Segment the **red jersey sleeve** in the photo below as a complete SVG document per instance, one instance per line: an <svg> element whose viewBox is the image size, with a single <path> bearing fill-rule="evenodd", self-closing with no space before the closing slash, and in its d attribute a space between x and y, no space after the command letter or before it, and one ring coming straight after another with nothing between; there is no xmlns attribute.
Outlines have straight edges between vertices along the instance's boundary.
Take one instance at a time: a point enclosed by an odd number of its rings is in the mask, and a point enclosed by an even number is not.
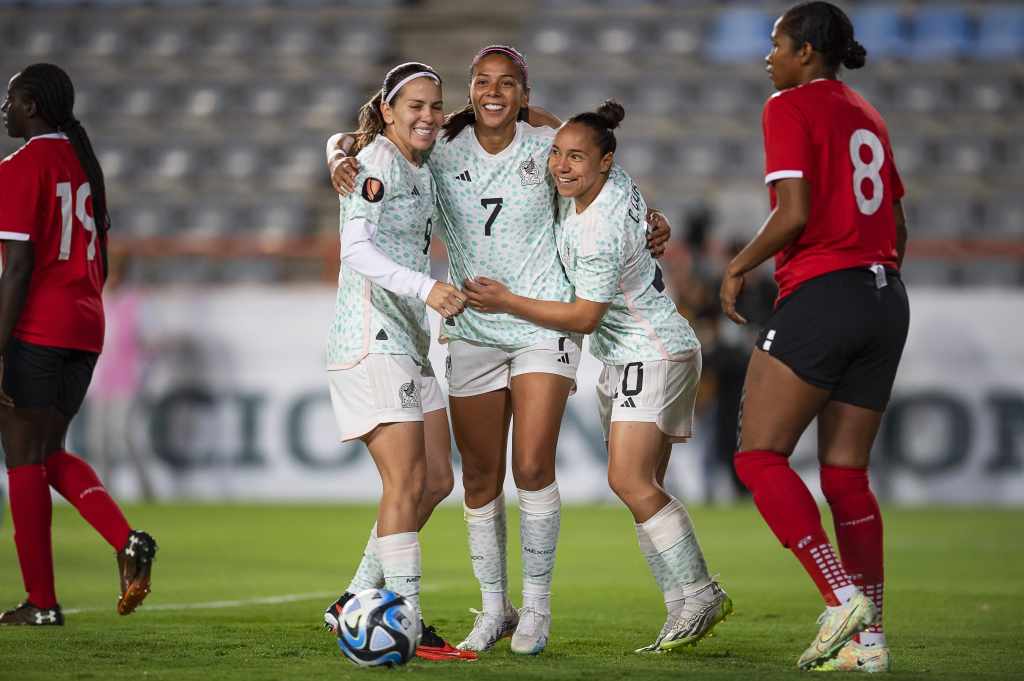
<svg viewBox="0 0 1024 681"><path fill-rule="evenodd" d="M765 183L770 185L773 181L789 178L811 178L814 168L814 152L810 136L810 129L801 112L782 96L777 95L770 98L765 104L762 120L766 156Z"/></svg>
<svg viewBox="0 0 1024 681"><path fill-rule="evenodd" d="M38 172L30 166L31 162L26 154L16 153L0 162L0 236L0 240L10 240L21 241L36 240L39 221L38 213L41 189Z"/></svg>

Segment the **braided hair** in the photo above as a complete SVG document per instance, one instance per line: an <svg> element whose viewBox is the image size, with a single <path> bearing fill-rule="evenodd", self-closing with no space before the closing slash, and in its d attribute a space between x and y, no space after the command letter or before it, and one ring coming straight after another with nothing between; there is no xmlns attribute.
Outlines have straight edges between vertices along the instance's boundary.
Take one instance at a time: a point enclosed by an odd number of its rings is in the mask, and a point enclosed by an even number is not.
<svg viewBox="0 0 1024 681"><path fill-rule="evenodd" d="M797 48L808 42L823 57L828 71L833 74L837 73L842 65L850 69L857 69L865 66L867 53L863 45L854 39L854 28L852 22L842 9L831 3L822 1L800 3L785 12L779 24L779 31L789 35Z"/></svg>
<svg viewBox="0 0 1024 681"><path fill-rule="evenodd" d="M45 63L37 63L25 67L13 80L10 88L22 91L35 102L37 115L48 125L67 136L90 184L94 219L100 242L104 276L108 273L107 233L110 228L110 219L107 207L104 176L100 165L84 127L74 115L73 109L75 94L71 79L65 71L56 65Z"/></svg>

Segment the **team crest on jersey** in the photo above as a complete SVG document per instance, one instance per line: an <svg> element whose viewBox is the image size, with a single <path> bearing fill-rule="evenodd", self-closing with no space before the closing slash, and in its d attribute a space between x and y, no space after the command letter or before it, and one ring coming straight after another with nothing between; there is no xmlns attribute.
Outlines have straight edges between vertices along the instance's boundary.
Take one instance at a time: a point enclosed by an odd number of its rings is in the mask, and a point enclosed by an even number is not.
<svg viewBox="0 0 1024 681"><path fill-rule="evenodd" d="M362 197L367 201L371 203L379 202L383 198L384 188L383 183L379 179L372 177L368 177L364 182L361 192Z"/></svg>
<svg viewBox="0 0 1024 681"><path fill-rule="evenodd" d="M410 380L409 382L401 385L399 392L402 408L406 408L421 407L421 402L414 381Z"/></svg>
<svg viewBox="0 0 1024 681"><path fill-rule="evenodd" d="M543 182L543 177L544 169L539 166L532 156L519 166L519 174L523 186L537 185Z"/></svg>

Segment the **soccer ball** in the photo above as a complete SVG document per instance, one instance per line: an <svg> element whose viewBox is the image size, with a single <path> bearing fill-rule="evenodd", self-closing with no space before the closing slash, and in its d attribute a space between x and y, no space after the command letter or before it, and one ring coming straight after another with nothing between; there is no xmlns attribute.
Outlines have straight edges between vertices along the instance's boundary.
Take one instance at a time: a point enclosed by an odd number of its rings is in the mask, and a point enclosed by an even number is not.
<svg viewBox="0 0 1024 681"><path fill-rule="evenodd" d="M402 665L413 657L420 638L420 626L414 610L402 596L388 590L371 588L357 594L346 602L339 619L338 645L342 653L356 665L365 667Z"/></svg>

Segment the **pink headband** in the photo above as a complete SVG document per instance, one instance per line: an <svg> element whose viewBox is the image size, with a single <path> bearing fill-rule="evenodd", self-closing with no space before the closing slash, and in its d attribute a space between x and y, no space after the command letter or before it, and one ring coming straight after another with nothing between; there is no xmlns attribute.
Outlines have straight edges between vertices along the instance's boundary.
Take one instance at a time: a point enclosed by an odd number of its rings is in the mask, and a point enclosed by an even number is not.
<svg viewBox="0 0 1024 681"><path fill-rule="evenodd" d="M492 45L484 48L478 52L473 61L473 66L476 66L481 59L491 54L500 54L509 58L522 72L524 88L528 82L528 68L524 57L517 51L509 47L500 45Z"/></svg>

